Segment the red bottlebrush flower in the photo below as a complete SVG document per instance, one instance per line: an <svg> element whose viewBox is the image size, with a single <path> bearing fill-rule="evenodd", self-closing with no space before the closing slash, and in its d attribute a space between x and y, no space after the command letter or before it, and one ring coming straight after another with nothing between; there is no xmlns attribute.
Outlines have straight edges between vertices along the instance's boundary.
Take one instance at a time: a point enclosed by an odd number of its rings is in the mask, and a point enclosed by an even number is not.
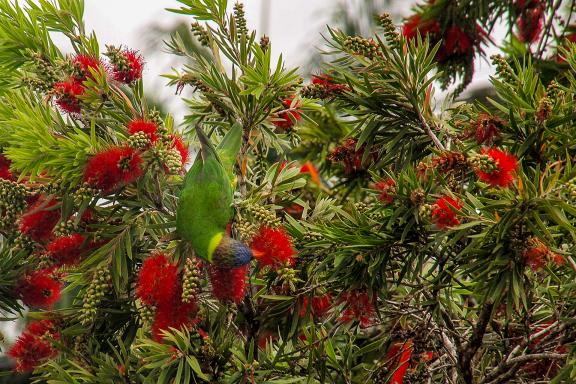
<svg viewBox="0 0 576 384"><path fill-rule="evenodd" d="M32 272L21 278L17 284L16 291L24 304L30 307L48 309L59 300L62 287L62 283L55 278L53 269L46 269Z"/></svg>
<svg viewBox="0 0 576 384"><path fill-rule="evenodd" d="M348 138L343 144L333 149L328 156L327 159L331 161L340 162L344 165L344 174L349 175L364 169L362 162L364 148L356 149L357 140L353 138Z"/></svg>
<svg viewBox="0 0 576 384"><path fill-rule="evenodd" d="M5 155L1 154L0 155L0 179L11 180L13 180L13 176L10 170L11 162Z"/></svg>
<svg viewBox="0 0 576 384"><path fill-rule="evenodd" d="M80 234L76 233L71 235L58 237L48 244L47 249L49 256L57 261L58 265L71 265L75 264L79 261L80 257L85 249L85 244L86 238Z"/></svg>
<svg viewBox="0 0 576 384"><path fill-rule="evenodd" d="M33 240L37 242L43 242L48 240L52 234L54 228L60 219L60 210L57 206L58 202L54 199L48 199L43 196L37 199L20 218L19 228L20 232L28 236Z"/></svg>
<svg viewBox="0 0 576 384"><path fill-rule="evenodd" d="M244 298L246 286L246 275L248 270L249 264L248 264L234 268L225 268L212 265L209 266L209 275L212 288L212 292L215 298L224 303L240 303Z"/></svg>
<svg viewBox="0 0 576 384"><path fill-rule="evenodd" d="M259 333L258 344L258 346L262 349L266 348L268 344L278 339L278 335L277 333L270 330L264 330Z"/></svg>
<svg viewBox="0 0 576 384"><path fill-rule="evenodd" d="M255 258L257 259L261 266L269 266L275 268L282 266L284 264L293 265L295 252L290 238L286 233L283 228L270 228L266 226L262 226L257 234L252 238L251 246Z"/></svg>
<svg viewBox="0 0 576 384"><path fill-rule="evenodd" d="M317 184L317 185L321 185L321 180L317 169L311 161L307 161L300 169L300 173L306 173L310 175L313 182Z"/></svg>
<svg viewBox="0 0 576 384"><path fill-rule="evenodd" d="M396 182L393 179L389 178L375 183L374 188L380 192L379 197L378 197L380 201L386 204L390 204L393 202L394 198Z"/></svg>
<svg viewBox="0 0 576 384"><path fill-rule="evenodd" d="M528 43L533 43L538 40L539 37L542 30L544 18L544 13L546 5L545 1L535 0L518 0L515 4L518 14L517 26L519 34L518 36L520 41Z"/></svg>
<svg viewBox="0 0 576 384"><path fill-rule="evenodd" d="M92 186L100 189L106 192L110 192L122 185L130 183L138 179L143 174L142 163L142 159L139 153L133 149L128 147L113 147L93 156L88 162L84 171L84 181Z"/></svg>
<svg viewBox="0 0 576 384"><path fill-rule="evenodd" d="M517 158L513 155L495 148L491 148L487 150L482 148L482 154L487 155L496 163L496 169L491 172L485 172L479 169L474 170L481 180L493 186L509 187L513 182L513 173L517 168Z"/></svg>
<svg viewBox="0 0 576 384"><path fill-rule="evenodd" d="M319 318L323 317L329 310L331 308L333 299L329 293L327 293L319 297L315 296L310 300L307 296L303 297L302 306L299 313L300 317L305 317L308 312L314 317Z"/></svg>
<svg viewBox="0 0 576 384"><path fill-rule="evenodd" d="M85 90L84 86L78 81L72 78L63 82L59 82L54 85L52 93L56 98L56 103L60 108L64 112L73 114L81 111L79 96L83 94Z"/></svg>
<svg viewBox="0 0 576 384"><path fill-rule="evenodd" d="M122 65L118 64L112 64L112 72L114 79L120 82L127 84L133 83L133 82L142 78L143 69L144 65L144 61L141 55L137 51L133 50L125 50L121 53L122 55L123 61Z"/></svg>
<svg viewBox="0 0 576 384"><path fill-rule="evenodd" d="M564 259L561 255L557 254L549 249L540 239L534 238L528 239L528 246L524 250L522 254L523 259L526 265L530 267L532 270L536 271L544 267L548 262L552 262L557 265L564 265Z"/></svg>
<svg viewBox="0 0 576 384"><path fill-rule="evenodd" d="M59 340L59 335L53 323L49 320L42 320L36 322L30 323L27 328L10 349L7 354L10 357L15 360L16 364L15 368L17 372L30 372L46 360L55 357L58 353L56 349L52 347L51 340Z"/></svg>
<svg viewBox="0 0 576 384"><path fill-rule="evenodd" d="M182 289L181 283L174 292L174 296L169 300L165 300L157 307L152 328L152 334L154 339L160 342L163 338L162 331L170 331L170 328L181 329L184 327L189 328L195 324L194 319L194 315L197 311L197 304L194 302L185 303L181 301Z"/></svg>
<svg viewBox="0 0 576 384"><path fill-rule="evenodd" d="M500 132L505 124L504 120L503 120L498 117L489 115L485 113L481 113L471 127L472 129L466 133L464 138L468 138L474 136L476 140L477 144L488 144L492 143L500 136Z"/></svg>
<svg viewBox="0 0 576 384"><path fill-rule="evenodd" d="M102 62L97 58L89 55L82 54L76 55L73 59L73 64L76 70L75 79L81 82L89 78L93 77L91 72L98 71L102 66Z"/></svg>
<svg viewBox="0 0 576 384"><path fill-rule="evenodd" d="M300 219L302 216L304 209L305 208L300 205L295 203L284 208L283 211L289 215L295 218Z"/></svg>
<svg viewBox="0 0 576 384"><path fill-rule="evenodd" d="M435 203L432 210L431 215L433 223L442 229L460 224L460 220L457 218L456 213L462 208L463 204L459 201L449 196L441 196Z"/></svg>
<svg viewBox="0 0 576 384"><path fill-rule="evenodd" d="M173 145L172 149L173 148L174 148L180 153L182 161L182 162L183 167L187 162L189 158L189 150L188 146L183 140L181 136L177 135L172 135Z"/></svg>
<svg viewBox="0 0 576 384"><path fill-rule="evenodd" d="M338 320L344 323L354 321L358 321L363 328L371 326L373 323L373 318L375 313L375 309L373 303L365 291L357 290L342 293L339 301L346 304Z"/></svg>
<svg viewBox="0 0 576 384"><path fill-rule="evenodd" d="M446 30L444 37L443 36L444 41L436 56L438 61L442 62L446 61L455 56L466 55L473 52L473 40L463 29L457 26L452 26Z"/></svg>
<svg viewBox="0 0 576 384"><path fill-rule="evenodd" d="M323 75L313 75L312 78L312 84L316 84L325 86L329 86L333 84L332 79L332 77L326 74L321 74Z"/></svg>
<svg viewBox="0 0 576 384"><path fill-rule="evenodd" d="M138 132L144 132L148 137L152 143L156 142L158 138L157 131L158 127L156 123L152 122L148 122L142 119L137 119L129 122L127 127L130 135L134 134Z"/></svg>
<svg viewBox="0 0 576 384"><path fill-rule="evenodd" d="M300 111L297 109L281 112L277 115L278 119L273 122L276 127L284 129L288 129L292 127L296 121L300 120ZM284 100L282 104L286 109L290 109L293 100L289 98Z"/></svg>
<svg viewBox="0 0 576 384"><path fill-rule="evenodd" d="M424 38L428 36L433 44L438 41L441 30L440 23L436 20L422 20L421 14L415 14L408 18L405 22L402 28L402 32L405 37L410 40L416 37L418 33Z"/></svg>
<svg viewBox="0 0 576 384"><path fill-rule="evenodd" d="M326 74L316 75L312 76L311 84L318 86L322 89L322 93L324 97L319 98L325 98L333 94L341 93L345 91L349 90L348 86L344 84L339 84L334 82L332 77Z"/></svg>
<svg viewBox="0 0 576 384"><path fill-rule="evenodd" d="M176 295L180 285L177 264L171 262L165 254L158 252L147 258L144 262L138 276L136 286L136 295L142 302L148 305L159 306L164 302L171 302Z"/></svg>
<svg viewBox="0 0 576 384"><path fill-rule="evenodd" d="M410 364L410 360L413 352L413 343L411 339L402 343L396 343L392 345L387 353L387 358L389 370L394 371L389 382L391 384L403 384L403 381Z"/></svg>

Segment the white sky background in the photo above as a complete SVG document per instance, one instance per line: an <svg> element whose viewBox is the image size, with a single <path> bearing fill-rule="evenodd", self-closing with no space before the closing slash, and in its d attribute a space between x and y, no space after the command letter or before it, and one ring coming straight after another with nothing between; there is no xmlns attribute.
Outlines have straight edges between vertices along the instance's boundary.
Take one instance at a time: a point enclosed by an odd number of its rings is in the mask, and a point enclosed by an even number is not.
<svg viewBox="0 0 576 384"><path fill-rule="evenodd" d="M326 32L326 25L331 22L334 6L347 0L244 0L249 27L258 31L258 37L262 35L262 28L271 39L274 55L282 53L288 67L302 66L322 41L319 34ZM121 44L145 52L146 42L143 37L153 24L169 27L179 20L192 22L192 18L168 12L164 8L179 8L179 3L175 0L85 0L85 18L88 30L95 30L103 48L105 44L117 45ZM162 52L152 60L148 59L144 75L147 94L153 94L160 99L169 100L168 107L176 116L176 122L181 121L180 116L184 112L182 104L174 94L174 89L165 87L166 81L158 75L171 72L170 65L174 57ZM468 89L473 89L486 83L492 70L490 64L483 60L477 59L475 81ZM403 16L411 15L411 6L417 1L411 0L396 0L394 13ZM261 17L263 9L268 7L270 17L268 23L264 23ZM488 57L497 51L493 48L486 51ZM437 89L436 99L441 99L443 94ZM230 7L235 0L229 0ZM349 4L356 0L348 0Z"/></svg>

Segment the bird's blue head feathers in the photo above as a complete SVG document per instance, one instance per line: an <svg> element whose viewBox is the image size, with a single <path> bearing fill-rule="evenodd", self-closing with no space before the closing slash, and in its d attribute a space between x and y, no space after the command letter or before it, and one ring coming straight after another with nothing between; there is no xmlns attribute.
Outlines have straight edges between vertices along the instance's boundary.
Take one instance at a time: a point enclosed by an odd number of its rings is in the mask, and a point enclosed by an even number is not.
<svg viewBox="0 0 576 384"><path fill-rule="evenodd" d="M225 236L221 241L215 250L213 256L213 263L218 266L233 268L241 266L249 263L252 257L252 251L243 243L227 236Z"/></svg>

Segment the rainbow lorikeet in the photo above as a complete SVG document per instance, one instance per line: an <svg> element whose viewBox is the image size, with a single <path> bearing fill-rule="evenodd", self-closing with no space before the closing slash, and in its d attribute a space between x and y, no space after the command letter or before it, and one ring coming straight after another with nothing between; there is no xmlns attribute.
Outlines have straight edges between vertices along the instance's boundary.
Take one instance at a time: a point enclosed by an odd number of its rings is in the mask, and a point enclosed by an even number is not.
<svg viewBox="0 0 576 384"><path fill-rule="evenodd" d="M240 266L248 263L252 256L251 250L241 242L231 238L225 231L234 214L232 206L235 180L233 170L241 143L242 127L236 123L227 133L218 147L214 147L209 139L199 127L196 128L201 147L192 166L187 173L178 203L176 223L178 233L182 239L189 241L197 255L218 266L231 268Z"/></svg>

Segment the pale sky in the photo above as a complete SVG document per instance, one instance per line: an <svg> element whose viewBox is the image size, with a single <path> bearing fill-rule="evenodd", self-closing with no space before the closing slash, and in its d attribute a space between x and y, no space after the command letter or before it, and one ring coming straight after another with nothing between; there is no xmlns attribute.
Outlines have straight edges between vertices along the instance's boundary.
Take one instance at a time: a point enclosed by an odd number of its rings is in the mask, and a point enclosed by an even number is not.
<svg viewBox="0 0 576 384"><path fill-rule="evenodd" d="M282 53L287 65L291 67L300 66L306 63L308 57L321 41L319 34L325 32L335 5L344 2L351 4L359 0L244 0L248 25L257 31L260 37L262 29L268 29L264 32L271 38L274 55ZM192 23L192 18L168 12L164 8L177 8L180 4L175 0L85 0L85 18L88 30L95 30L103 48L105 44L123 45L143 51L146 45L143 37L151 24L159 24L163 26L169 26L182 19ZM145 73L145 88L148 94L154 93L161 99L170 98L171 109L177 116L182 113L181 104L173 96L173 90L165 87L166 80L158 75L170 72L170 56L166 53L162 53L159 58L151 61L149 57ZM486 83L493 70L488 62L477 59L475 80L469 90ZM415 0L396 0L393 13L408 17ZM261 21L262 10L268 6L270 18L266 28ZM492 46L486 50L487 57L496 52ZM437 89L436 98L439 102L443 94ZM229 0L229 7L236 1ZM497 31L493 36L501 35Z"/></svg>

